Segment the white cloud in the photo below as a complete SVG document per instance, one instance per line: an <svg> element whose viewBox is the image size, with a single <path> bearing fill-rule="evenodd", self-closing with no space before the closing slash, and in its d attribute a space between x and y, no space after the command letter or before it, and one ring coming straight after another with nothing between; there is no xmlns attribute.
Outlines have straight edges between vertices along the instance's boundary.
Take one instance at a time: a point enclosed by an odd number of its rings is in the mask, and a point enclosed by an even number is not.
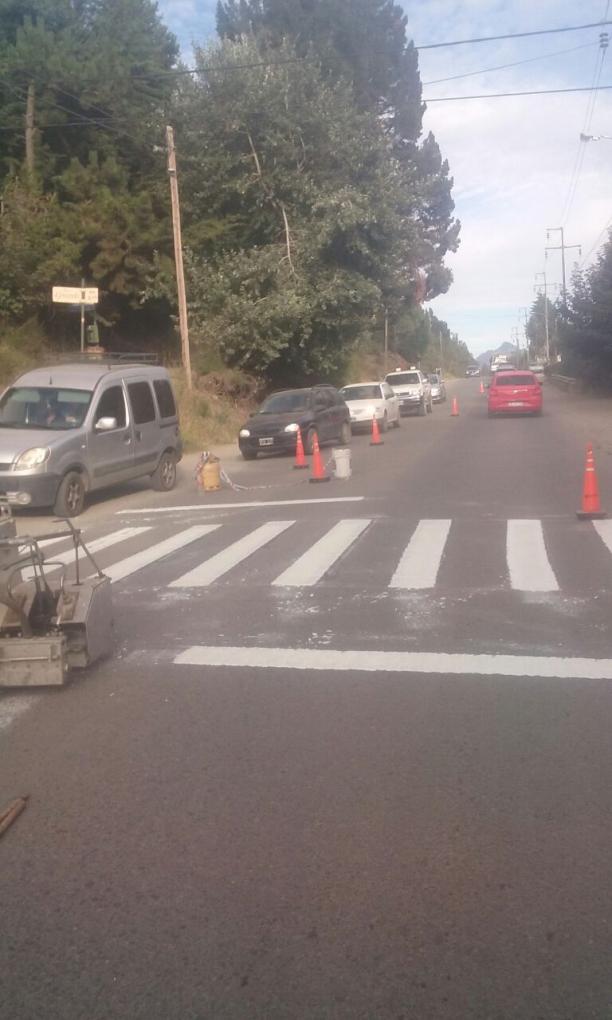
<svg viewBox="0 0 612 1020"><path fill-rule="evenodd" d="M455 181L456 212L463 224L460 251L448 261L456 279L449 293L433 302L433 308L476 352L510 338L511 329L520 321L519 308L532 304L535 273L546 268L550 282L561 282L560 258L553 252L545 262L546 230L561 224L589 98L587 93L428 104L424 126L435 133ZM534 57L539 59L518 67L425 87L425 96L459 95L591 85L598 52L598 29L587 32L420 52L421 75L425 81ZM537 6L526 0L468 0L460 5L451 0L421 1L409 6L410 22L417 42L512 32L602 19L605 9L605 0L586 2L569 18L560 16L559 3L539 0ZM570 215L565 223L567 244L581 243L585 255L612 216L612 142L588 142ZM612 94L603 92L598 94L591 132L612 135ZM567 252L568 279L577 252ZM582 47L553 59L541 55ZM601 83L612 80L609 64ZM547 243L558 244L557 234Z"/></svg>

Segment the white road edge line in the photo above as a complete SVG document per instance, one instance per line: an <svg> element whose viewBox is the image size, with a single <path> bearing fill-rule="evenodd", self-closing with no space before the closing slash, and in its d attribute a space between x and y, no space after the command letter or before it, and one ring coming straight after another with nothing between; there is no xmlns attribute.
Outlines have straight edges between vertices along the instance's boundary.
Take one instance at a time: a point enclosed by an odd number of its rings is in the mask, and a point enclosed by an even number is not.
<svg viewBox="0 0 612 1020"><path fill-rule="evenodd" d="M295 520L267 522L194 568L190 571L170 583L169 588L193 588L206 586L222 576L293 525Z"/></svg>
<svg viewBox="0 0 612 1020"><path fill-rule="evenodd" d="M359 537L371 523L371 519L356 519L340 520L330 530L272 582L272 586L302 587L314 585L324 576L342 555Z"/></svg>
<svg viewBox="0 0 612 1020"><path fill-rule="evenodd" d="M523 655L346 650L266 647L192 646L175 657L174 663L178 665L242 668L270 668L292 670L392 673L529 677L567 679L597 679L612 680L612 659L593 659L577 657L551 657Z"/></svg>
<svg viewBox="0 0 612 1020"><path fill-rule="evenodd" d="M131 509L127 508L115 511L115 515L136 514L154 514L197 511L211 511L231 509L256 508L321 504L346 503L359 502L364 500L365 496L351 496L347 497L334 497L288 500L279 500L235 503L200 504L190 505Z"/></svg>
<svg viewBox="0 0 612 1020"><path fill-rule="evenodd" d="M541 520L524 519L507 520L507 536L506 543L507 563L511 585L514 590L536 592L551 592L559 590L558 582L548 559Z"/></svg>
<svg viewBox="0 0 612 1020"><path fill-rule="evenodd" d="M428 519L419 522L404 552L389 584L389 588L409 590L427 589L435 587L436 581L452 521L448 519Z"/></svg>
<svg viewBox="0 0 612 1020"><path fill-rule="evenodd" d="M136 553L103 569L103 573L109 577L114 582L118 581L176 551L209 533L218 529L221 525L202 525L189 528L153 546Z"/></svg>

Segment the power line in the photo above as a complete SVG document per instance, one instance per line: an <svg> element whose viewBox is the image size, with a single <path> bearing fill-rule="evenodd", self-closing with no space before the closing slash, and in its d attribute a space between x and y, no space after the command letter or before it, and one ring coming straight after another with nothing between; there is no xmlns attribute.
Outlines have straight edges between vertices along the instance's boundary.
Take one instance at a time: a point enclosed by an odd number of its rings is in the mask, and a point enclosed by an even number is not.
<svg viewBox="0 0 612 1020"><path fill-rule="evenodd" d="M611 216L589 251L581 260L579 267L581 270L589 260L593 254L600 246L604 241L605 235L609 232L612 227L612 216Z"/></svg>
<svg viewBox="0 0 612 1020"><path fill-rule="evenodd" d="M547 95L588 92L592 92L592 86L580 87L553 89L521 91L458 96L432 97L433 98L423 97L423 102L430 103L483 99L501 98L522 96ZM607 91L612 90L612 84L610 85L601 85L597 87L596 91Z"/></svg>
<svg viewBox="0 0 612 1020"><path fill-rule="evenodd" d="M194 68L183 68L175 70L152 72L130 76L132 81L148 80L159 78L171 78L205 73L213 71L230 71L252 69L264 67L272 67L305 62L306 58L302 57L296 57L277 61L263 61L244 64L228 65L206 66Z"/></svg>
<svg viewBox="0 0 612 1020"><path fill-rule="evenodd" d="M423 86L429 86L480 75L492 72L516 67L550 58L568 54L584 49L591 48L595 45L592 41L588 43L569 48L514 62L481 69L434 80L423 82Z"/></svg>
<svg viewBox="0 0 612 1020"><path fill-rule="evenodd" d="M599 86L608 46L608 33L600 33L598 55L595 66L592 89L587 104L583 126L580 136L573 169L571 175L561 220L565 224L569 218L576 194L582 171L586 150L587 136L590 131L593 116L597 100L597 86ZM607 0L604 18L608 15L611 0Z"/></svg>
<svg viewBox="0 0 612 1020"><path fill-rule="evenodd" d="M428 50L470 44L519 38L524 38L547 34L554 34L571 32L585 30L592 28L598 28L604 25L612 24L610 20L604 20L593 23L572 26L553 28L517 33L509 33L500 35L465 39L421 45L415 45L417 50Z"/></svg>

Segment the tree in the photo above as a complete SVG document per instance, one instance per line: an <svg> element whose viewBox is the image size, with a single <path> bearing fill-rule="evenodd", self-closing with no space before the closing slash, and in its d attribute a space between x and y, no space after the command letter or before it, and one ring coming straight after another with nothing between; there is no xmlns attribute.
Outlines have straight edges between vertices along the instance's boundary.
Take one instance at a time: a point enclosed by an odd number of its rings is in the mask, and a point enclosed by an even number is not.
<svg viewBox="0 0 612 1020"><path fill-rule="evenodd" d="M0 133L0 181L5 216L0 217L0 261L4 267L0 316L13 318L48 309L52 283L78 283L82 276L102 288L101 313L108 321L116 324L142 301L148 274L152 271L156 249L171 248L163 154L152 152L154 139L163 140L164 113L174 89L166 73L174 65L178 50L176 41L160 21L153 0L0 0L0 87L7 102L5 113L7 131ZM31 110L33 126L28 133L24 127L26 107Z"/></svg>
<svg viewBox="0 0 612 1020"><path fill-rule="evenodd" d="M192 318L205 344L219 343L227 362L266 375L272 381L333 376L381 306L383 294L399 288L415 239L414 226L401 215L406 202L406 181L378 118L355 107L350 87L344 82L326 82L315 60L290 65L294 50L286 43L278 47L276 67L261 66L254 41L244 40L199 51L200 80L185 94L180 138L185 239L194 253L189 265ZM226 66L243 67L228 76Z"/></svg>
<svg viewBox="0 0 612 1020"><path fill-rule="evenodd" d="M602 249L594 265L586 271L574 272L566 316L561 324L561 340L565 370L580 377L597 386L608 390L612 388L612 231Z"/></svg>
<svg viewBox="0 0 612 1020"><path fill-rule="evenodd" d="M529 358L544 361L550 352L551 357L556 351L557 344L556 339L557 332L556 327L557 316L555 307L549 299L542 294L539 294L531 307L526 327L526 331L529 342ZM547 324L548 326L548 342L547 339Z"/></svg>
<svg viewBox="0 0 612 1020"><path fill-rule="evenodd" d="M401 8L391 0L219 0L217 11L218 34L234 39L251 35L257 40L261 54L273 60L284 39L294 46L296 55L308 60L317 58L327 79L350 82L358 108L375 114L392 143L395 156L409 184L405 208L399 214L419 228L404 271L415 282L419 266L427 273L427 299L447 291L453 277L443 263L445 255L458 247L459 223L453 219L452 183L447 162L443 160L434 137L431 133L419 144L422 127L423 106L417 52L406 34L407 20Z"/></svg>

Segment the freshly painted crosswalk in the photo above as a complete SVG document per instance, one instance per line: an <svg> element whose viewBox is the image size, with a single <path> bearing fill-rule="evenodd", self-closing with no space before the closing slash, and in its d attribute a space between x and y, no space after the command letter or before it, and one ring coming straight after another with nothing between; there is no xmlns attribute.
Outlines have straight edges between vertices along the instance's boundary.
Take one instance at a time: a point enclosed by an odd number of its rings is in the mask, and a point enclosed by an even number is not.
<svg viewBox="0 0 612 1020"><path fill-rule="evenodd" d="M183 548L217 529L220 525L203 525L191 527L168 538L154 546L145 549L104 568L104 572L113 582L117 582Z"/></svg>
<svg viewBox="0 0 612 1020"><path fill-rule="evenodd" d="M507 560L512 589L533 592L550 592L559 590L559 586L548 559L541 522L537 520L510 520L507 524Z"/></svg>
<svg viewBox="0 0 612 1020"><path fill-rule="evenodd" d="M413 590L433 588L435 585L452 522L448 520L422 520L418 525L410 541L403 554L389 585L392 588Z"/></svg>
<svg viewBox="0 0 612 1020"><path fill-rule="evenodd" d="M273 586L290 587L304 587L316 584L354 543L371 523L370 519L341 520L334 526L304 554L272 582Z"/></svg>
<svg viewBox="0 0 612 1020"><path fill-rule="evenodd" d="M476 589L480 583L471 576L473 572L489 590L512 590L529 594L555 594L573 583L570 568L563 561L567 545L583 543L573 561L582 561L584 551L598 564L600 589L607 586L607 565L612 589L612 520L596 521L577 528L529 519L489 522L486 542L478 541L481 526L448 519L425 519L417 522L382 518L345 518L331 524L313 521L271 520L252 526L233 523L193 525L168 534L168 525L127 526L87 542L102 570L116 583L157 564L156 584L174 589L197 590L220 584L231 586L239 582L270 587L275 590L308 589L328 585L342 586L345 577L350 587L373 588L398 593L434 592L438 587ZM75 553L69 538L50 539L45 542L50 572L63 566L70 572ZM470 557L470 534L478 553ZM180 569L172 556L180 551ZM204 541L215 532L214 542Z"/></svg>
<svg viewBox="0 0 612 1020"><path fill-rule="evenodd" d="M190 587L195 588L207 586L231 570L293 525L295 521L282 521L278 522L268 522L222 551L171 583L170 587L177 588Z"/></svg>
<svg viewBox="0 0 612 1020"><path fill-rule="evenodd" d="M149 526L127 527L110 534L106 535L87 543L87 550L94 555L122 542L132 539L151 530ZM48 565L45 569L48 574L58 570L63 566L67 566L74 562L75 558L74 545L67 550L47 557ZM24 579L28 579L33 576L34 572L31 568L23 570ZM79 556L81 560L86 559L86 554L79 548ZM58 541L54 539L49 541L49 545Z"/></svg>

